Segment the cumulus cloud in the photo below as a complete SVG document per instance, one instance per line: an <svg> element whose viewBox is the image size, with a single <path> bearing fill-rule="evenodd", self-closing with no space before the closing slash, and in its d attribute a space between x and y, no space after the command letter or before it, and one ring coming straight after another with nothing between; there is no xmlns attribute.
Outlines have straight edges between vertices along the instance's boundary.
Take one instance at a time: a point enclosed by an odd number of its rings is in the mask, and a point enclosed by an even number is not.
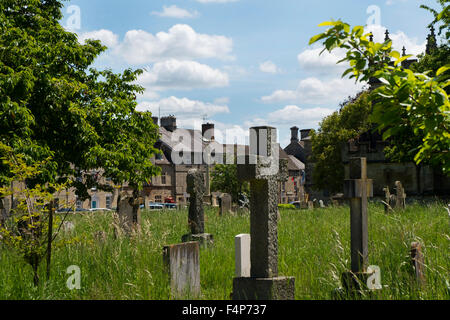
<svg viewBox="0 0 450 320"><path fill-rule="evenodd" d="M155 15L162 17L177 18L181 19L186 18L194 18L198 16L199 15L198 11L193 11L191 12L185 9L180 8L175 5L172 5L168 7L167 6L163 6L163 8L162 12L160 12L154 11L150 14Z"/></svg>
<svg viewBox="0 0 450 320"><path fill-rule="evenodd" d="M176 116L180 119L191 119L193 118L201 120L205 115L209 116L213 116L217 114L230 113L228 106L224 105L218 105L214 104L186 98L179 98L172 96L158 101L148 102L142 102L137 105L137 110L142 111L149 111L156 115L160 111L166 114L172 114Z"/></svg>
<svg viewBox="0 0 450 320"><path fill-rule="evenodd" d="M136 65L169 59L192 60L203 58L216 58L224 60L229 60L234 58L230 55L233 45L232 39L224 36L203 34L198 33L188 25L182 24L177 24L172 27L166 32L159 32L154 35L143 30L131 30L126 33L123 41L120 45L116 53L123 57L127 63Z"/></svg>
<svg viewBox="0 0 450 320"><path fill-rule="evenodd" d="M355 84L354 80L337 78L329 80L323 80L311 77L300 81L300 82L296 90L278 90L267 96L261 98L262 102L269 103L277 103L281 102L296 103L315 105L336 105L347 97L355 94L364 87L360 82Z"/></svg>
<svg viewBox="0 0 450 320"><path fill-rule="evenodd" d="M342 73L349 65L344 63L337 64L337 62L345 57L345 50L338 48L332 51L331 53L326 50L320 54L323 49L322 47L317 47L315 48L307 49L300 53L297 57L299 63L302 68L307 71L319 74L331 74Z"/></svg>
<svg viewBox="0 0 450 320"><path fill-rule="evenodd" d="M260 71L267 73L275 74L280 72L280 70L277 66L276 64L271 61L266 61L262 63L261 63L259 67Z"/></svg>
<svg viewBox="0 0 450 320"><path fill-rule="evenodd" d="M118 39L118 35L114 34L111 30L102 29L100 30L82 33L78 35L78 39L81 44L84 44L87 39L99 40L101 41L103 45L107 46L109 48L113 48L117 46L119 41Z"/></svg>
<svg viewBox="0 0 450 320"><path fill-rule="evenodd" d="M206 88L223 87L228 85L229 81L227 74L217 69L214 69L206 65L193 61L181 61L173 59L166 61L158 62L153 65L141 75L139 77L137 81L140 85L156 90L179 89L185 89L187 90L199 88Z"/></svg>

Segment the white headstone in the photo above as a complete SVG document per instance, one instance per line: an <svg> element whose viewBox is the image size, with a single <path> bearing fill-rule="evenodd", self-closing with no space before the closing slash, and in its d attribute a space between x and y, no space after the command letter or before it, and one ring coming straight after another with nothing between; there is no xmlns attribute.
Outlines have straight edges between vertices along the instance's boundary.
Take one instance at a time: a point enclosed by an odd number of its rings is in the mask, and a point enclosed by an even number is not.
<svg viewBox="0 0 450 320"><path fill-rule="evenodd" d="M250 253L251 239L250 234L240 234L235 237L235 273L236 277L250 277L251 263L250 257Z"/></svg>

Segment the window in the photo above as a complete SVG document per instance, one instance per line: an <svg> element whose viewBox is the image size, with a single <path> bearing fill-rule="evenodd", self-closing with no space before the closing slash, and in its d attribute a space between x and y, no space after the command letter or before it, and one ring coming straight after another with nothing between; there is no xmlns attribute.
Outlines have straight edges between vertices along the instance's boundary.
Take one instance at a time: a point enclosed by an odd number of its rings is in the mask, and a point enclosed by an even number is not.
<svg viewBox="0 0 450 320"><path fill-rule="evenodd" d="M162 202L162 196L160 195L156 195L155 198L155 202L159 203Z"/></svg>
<svg viewBox="0 0 450 320"><path fill-rule="evenodd" d="M106 208L111 209L112 196L111 198L111 196L106 196Z"/></svg>
<svg viewBox="0 0 450 320"><path fill-rule="evenodd" d="M164 173L161 177L161 184L164 185L166 184L166 173Z"/></svg>

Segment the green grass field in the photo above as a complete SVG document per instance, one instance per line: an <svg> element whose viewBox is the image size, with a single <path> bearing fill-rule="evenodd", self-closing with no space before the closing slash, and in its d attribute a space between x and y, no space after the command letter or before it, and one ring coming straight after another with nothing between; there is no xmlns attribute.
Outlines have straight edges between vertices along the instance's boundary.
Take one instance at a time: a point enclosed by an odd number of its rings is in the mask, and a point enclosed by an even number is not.
<svg viewBox="0 0 450 320"><path fill-rule="evenodd" d="M179 243L182 235L188 232L187 210L154 212L144 211L142 215L142 233L135 237L114 239L112 213L94 213L70 216L76 227L72 233L63 235L72 242L63 246L56 244L52 261L52 273L50 281L45 281L45 261L41 266L41 286L33 287L31 267L23 262L22 258L7 248L1 246L0 257L0 299L169 299L169 282L163 268L162 249L164 245ZM408 206L407 211L385 215L382 205L371 203L369 210L369 263L380 266L383 289L367 299L450 299L450 222L443 203L422 206L417 204ZM349 208L345 206L311 210L281 210L281 220L279 224L279 275L295 276L296 300L331 299L333 290L340 286L340 274L350 266L350 249ZM234 236L241 233L249 233L249 214L219 217L218 210L208 209L206 213L206 232L214 234L215 244L213 249L200 249L202 299L218 300L229 299L234 275ZM409 256L410 244L414 241L422 242L425 257L427 285L420 289L413 279ZM70 291L65 284L70 275L65 272L70 265L78 265L81 270L81 289ZM108 240L101 242L93 236L98 231L106 231Z"/></svg>

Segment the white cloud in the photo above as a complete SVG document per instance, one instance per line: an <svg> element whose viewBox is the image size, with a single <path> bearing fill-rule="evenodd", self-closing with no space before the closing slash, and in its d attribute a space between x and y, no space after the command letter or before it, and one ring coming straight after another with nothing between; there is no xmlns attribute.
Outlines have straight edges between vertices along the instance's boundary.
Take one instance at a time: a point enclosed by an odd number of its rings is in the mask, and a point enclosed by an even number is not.
<svg viewBox="0 0 450 320"><path fill-rule="evenodd" d="M139 84L152 90L181 89L210 88L227 86L229 82L228 75L220 70L212 68L206 65L193 61L181 61L172 59L166 61L158 62L153 65L139 77L137 81Z"/></svg>
<svg viewBox="0 0 450 320"><path fill-rule="evenodd" d="M229 104L230 100L228 97L221 97L214 100L215 105L216 104Z"/></svg>
<svg viewBox="0 0 450 320"><path fill-rule="evenodd" d="M336 105L347 97L356 94L364 85L360 83L355 84L354 80L337 78L329 80L323 80L312 77L306 79L301 80L296 90L278 90L267 96L261 98L262 102L269 103L276 103L283 102L316 105Z"/></svg>
<svg viewBox="0 0 450 320"><path fill-rule="evenodd" d="M202 34L198 33L188 25L184 24L177 24L170 28L168 32L159 32L155 35L142 30L131 30L126 33L123 41L120 45L116 53L123 57L128 64L141 64L170 59L191 60L203 58L216 58L224 60L234 59L230 55L233 45L232 39L224 36Z"/></svg>
<svg viewBox="0 0 450 320"><path fill-rule="evenodd" d="M173 96L158 101L148 102L142 102L137 105L137 110L142 111L149 111L156 115L160 111L165 114L172 114L176 116L177 120L190 119L196 119L201 120L205 115L209 117L217 114L230 113L228 106L224 105L218 105L195 100L191 100L187 98L179 98ZM192 126L191 122L190 126Z"/></svg>
<svg viewBox="0 0 450 320"><path fill-rule="evenodd" d="M323 49L322 47L316 47L318 48L307 49L300 53L297 57L298 61L300 65L304 70L320 74L331 74L335 75L338 73L342 74L348 65L344 63L337 64L337 62L345 57L345 50L338 48L332 51L331 53L326 50L321 54L320 54Z"/></svg>
<svg viewBox="0 0 450 320"><path fill-rule="evenodd" d="M101 41L103 45L107 46L109 48L113 48L117 46L118 42L118 35L114 34L111 30L102 29L100 30L82 33L78 35L79 43L84 44L87 39L99 40Z"/></svg>
<svg viewBox="0 0 450 320"><path fill-rule="evenodd" d="M266 61L262 63L261 63L259 67L260 71L264 72L265 73L270 73L275 74L280 72L281 70L271 61Z"/></svg>
<svg viewBox="0 0 450 320"><path fill-rule="evenodd" d="M198 16L199 15L198 11L193 11L191 12L185 9L180 8L175 5L172 5L168 7L167 6L163 6L163 11L161 12L154 11L153 10L152 15L157 15L161 17L177 18L181 19L186 18L193 18Z"/></svg>

